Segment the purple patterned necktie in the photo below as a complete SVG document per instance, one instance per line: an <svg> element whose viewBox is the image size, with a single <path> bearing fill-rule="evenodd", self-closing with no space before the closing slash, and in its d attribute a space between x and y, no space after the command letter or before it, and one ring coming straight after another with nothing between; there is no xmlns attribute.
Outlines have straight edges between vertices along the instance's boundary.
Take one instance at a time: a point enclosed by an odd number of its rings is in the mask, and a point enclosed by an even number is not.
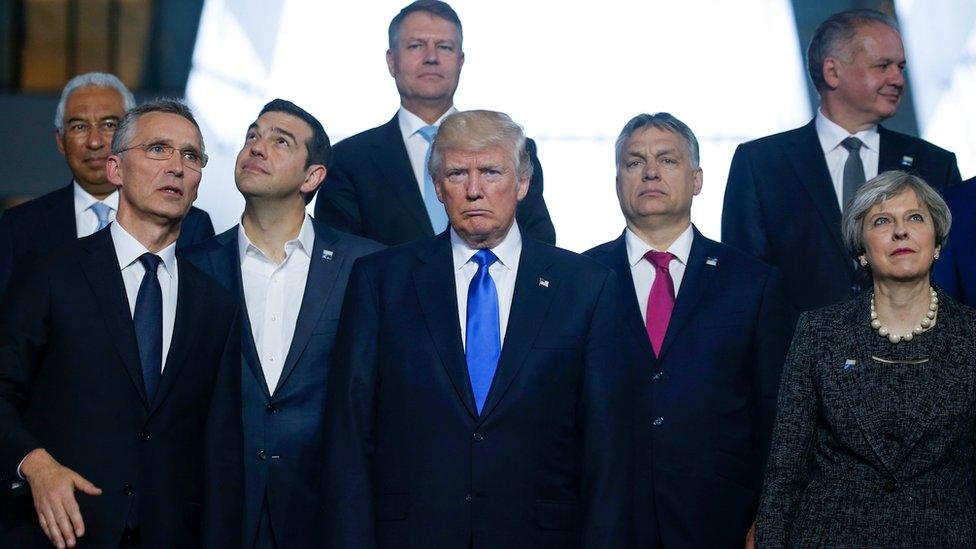
<svg viewBox="0 0 976 549"><path fill-rule="evenodd" d="M659 355L660 351L668 326L674 305L675 297L674 285L669 270L669 263L676 257L668 252L659 252L651 250L644 255L645 259L655 267L656 275L648 296L645 321L647 333L655 354Z"/></svg>

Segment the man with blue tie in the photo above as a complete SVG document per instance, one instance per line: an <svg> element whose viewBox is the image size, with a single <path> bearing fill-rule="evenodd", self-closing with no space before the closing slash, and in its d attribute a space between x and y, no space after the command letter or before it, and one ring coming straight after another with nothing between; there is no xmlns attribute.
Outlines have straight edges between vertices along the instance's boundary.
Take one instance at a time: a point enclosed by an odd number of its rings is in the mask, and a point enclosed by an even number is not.
<svg viewBox="0 0 976 549"><path fill-rule="evenodd" d="M15 278L0 307L0 482L25 481L29 487L0 518L0 546L7 547L119 547L239 547L241 487L240 332L237 301L214 281L175 253L181 223L196 196L206 162L201 132L187 106L174 100L157 100L132 109L120 121L106 163L107 177L119 190L118 217L106 229L65 244L39 259L33 276Z"/></svg>
<svg viewBox="0 0 976 549"><path fill-rule="evenodd" d="M64 87L55 115L55 138L58 149L64 155L73 178L71 183L43 196L7 210L0 219L0 296L5 291L13 270L29 272L35 258L60 244L89 235L103 228L114 219L118 209L119 197L115 186L107 179L106 162L115 130L124 113L136 105L133 95L118 78L110 74L92 72L73 77ZM213 236L214 230L208 213L192 207L183 221L178 243L180 248Z"/></svg>
<svg viewBox="0 0 976 549"><path fill-rule="evenodd" d="M243 534L246 548L319 547L321 512L320 479L322 414L332 346L349 272L357 258L382 248L378 243L339 232L312 218L305 211L306 201L326 177L330 154L329 138L319 121L299 106L280 98L267 103L248 129L236 162L235 181L246 202L240 224L187 252L185 256L238 297L248 322L243 328L243 393L245 488Z"/></svg>
<svg viewBox="0 0 976 549"><path fill-rule="evenodd" d="M691 129L669 113L639 114L626 124L616 142L617 194L627 226L621 236L584 254L615 270L630 300L626 318L629 342L625 349L635 370L637 477L635 503L638 548L741 548L756 512L763 464L768 453L780 374L792 328L792 318L774 269L730 247L705 238L690 222L691 203L703 185L698 143Z"/></svg>
<svg viewBox="0 0 976 549"><path fill-rule="evenodd" d="M453 100L464 61L462 26L457 13L446 3L439 0L417 0L402 9L391 21L388 34L389 44L386 61L399 93L401 106L396 115L385 124L345 139L336 145L333 164L316 201L315 217L336 228L390 245L398 244L441 233L447 228L448 219L437 197L427 165L431 143L437 127L445 117L456 111ZM555 242L555 232L544 201L542 169L535 152L535 144L530 138L525 144L534 169L526 198L519 203L516 215L523 232L528 236L551 244Z"/></svg>
<svg viewBox="0 0 976 549"><path fill-rule="evenodd" d="M521 128L503 113L473 110L448 116L437 131L429 166L451 224L445 233L362 258L353 269L341 318L326 414L327 534L335 548L509 547L522 548L630 547L630 405L627 370L620 359L622 300L613 272L582 257L525 237L515 219L517 205L527 194L532 167Z"/></svg>

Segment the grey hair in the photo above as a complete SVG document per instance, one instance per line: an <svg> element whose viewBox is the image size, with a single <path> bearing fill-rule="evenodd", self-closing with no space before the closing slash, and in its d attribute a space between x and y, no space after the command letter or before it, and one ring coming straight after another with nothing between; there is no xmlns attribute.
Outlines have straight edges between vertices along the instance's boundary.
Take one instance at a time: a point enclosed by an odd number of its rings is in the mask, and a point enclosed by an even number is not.
<svg viewBox="0 0 976 549"><path fill-rule="evenodd" d="M842 219L841 229L844 243L852 257L856 259L865 253L863 230L865 219L871 208L909 189L914 191L919 200L930 213L935 231L935 246L941 246L947 239L952 221L952 217L948 206L939 193L918 176L900 170L892 170L881 173L861 186L852 198Z"/></svg>
<svg viewBox="0 0 976 549"><path fill-rule="evenodd" d="M111 148L111 153L116 156L129 146L138 120L143 115L156 112L161 113L173 114L183 117L194 125L201 136L201 147L204 148L202 133L190 109L182 100L169 98L159 98L130 109L121 120L113 137Z"/></svg>
<svg viewBox="0 0 976 549"><path fill-rule="evenodd" d="M124 109L127 111L135 107L136 103L133 95L123 83L113 74L97 72L90 72L76 76L67 82L62 91L55 115L54 124L58 133L63 133L64 127L64 118L67 100L74 91L87 87L102 87L115 89L122 96Z"/></svg>
<svg viewBox="0 0 976 549"><path fill-rule="evenodd" d="M461 22L457 14L449 4L440 0L416 0L402 9L391 21L388 30L389 50L395 50L401 24L410 14L421 12L443 19L451 23L455 26L458 37L458 46L460 51L462 49L463 37L463 32Z"/></svg>
<svg viewBox="0 0 976 549"><path fill-rule="evenodd" d="M629 120L620 133L615 144L615 160L619 167L625 153L624 148L632 135L648 128L654 128L676 134L682 137L686 143L690 160L694 168L698 168L700 160L699 151L699 144L695 135L687 125L672 115L666 112L661 112L654 114L641 113Z"/></svg>
<svg viewBox="0 0 976 549"><path fill-rule="evenodd" d="M892 17L882 12L870 9L853 9L834 14L820 24L813 35L807 49L807 66L808 74L815 88L820 92L827 88L823 75L823 64L827 57L838 57L842 54L842 50L846 50L861 28L870 24L883 24L900 33L897 21ZM843 51L845 55L851 55L849 51Z"/></svg>
<svg viewBox="0 0 976 549"><path fill-rule="evenodd" d="M474 110L454 113L444 119L438 129L432 146L428 169L435 179L440 179L443 160L444 149L479 150L495 146L512 147L516 171L520 179L531 178L534 169L526 147L526 139L523 129L506 114L499 112L484 110Z"/></svg>

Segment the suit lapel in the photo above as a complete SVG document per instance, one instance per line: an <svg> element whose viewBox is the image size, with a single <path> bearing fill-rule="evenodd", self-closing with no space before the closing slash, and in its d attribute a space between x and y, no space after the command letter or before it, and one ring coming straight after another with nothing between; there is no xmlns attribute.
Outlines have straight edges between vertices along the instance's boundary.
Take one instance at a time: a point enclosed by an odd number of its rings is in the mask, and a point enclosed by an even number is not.
<svg viewBox="0 0 976 549"><path fill-rule="evenodd" d="M450 231L446 231L431 241L431 246L423 249L419 255L420 262L414 272L414 281L422 311L430 334L442 364L453 384L459 398L471 416L476 419L478 415L475 405L461 342L452 253L450 241Z"/></svg>
<svg viewBox="0 0 976 549"><path fill-rule="evenodd" d="M113 343L133 384L147 408L149 404L147 399L133 322L117 257L109 230L103 231L84 240L83 246L90 254L83 260L82 269L85 277L99 305L99 313L104 319Z"/></svg>
<svg viewBox="0 0 976 549"><path fill-rule="evenodd" d="M423 227L427 235L433 235L434 231L427 213L419 187L403 139L400 129L397 114L392 120L383 126L382 139L374 143L374 162L384 174L384 183L391 188L410 215L420 227Z"/></svg>
<svg viewBox="0 0 976 549"><path fill-rule="evenodd" d="M531 239L524 238L505 338L494 377L482 411L482 421L488 417L503 397L509 386L521 368L544 321L553 298L558 290L560 279L551 277L548 273L551 261L544 247ZM548 280L548 285L540 284L541 279Z"/></svg>
<svg viewBox="0 0 976 549"><path fill-rule="evenodd" d="M74 186L73 182L67 186L57 190L57 199L53 201L51 207L45 213L45 219L43 226L49 237L50 246L68 242L78 237L76 219L74 209Z"/></svg>
<svg viewBox="0 0 976 549"><path fill-rule="evenodd" d="M645 319L641 316L640 305L640 300L647 302L647 296L638 297L636 293L631 267L627 250L625 232L614 242L608 251L609 263L616 273L626 300L630 304L628 308L631 312L630 316L633 320L625 323L635 332L636 341L640 342L643 356L650 358L648 362L653 362L655 357L647 335Z"/></svg>
<svg viewBox="0 0 976 549"><path fill-rule="evenodd" d="M913 171L916 155L914 149L910 143L903 139L897 134L886 129L879 125L878 127L879 137L879 159L878 172L879 174L885 171L897 169Z"/></svg>
<svg viewBox="0 0 976 549"><path fill-rule="evenodd" d="M297 320L295 330L282 372L275 390L276 393L283 385L301 357L318 322L331 298L336 281L344 263L347 259L341 250L335 250L338 239L338 234L324 225L313 221L315 237L304 293Z"/></svg>
<svg viewBox="0 0 976 549"><path fill-rule="evenodd" d="M719 260L712 262L708 259L719 259L712 245L697 229L693 228L694 236L688 260L665 336L658 359L664 357L679 334L695 311L702 296L711 286L712 279L720 266Z"/></svg>
<svg viewBox="0 0 976 549"><path fill-rule="evenodd" d="M156 410L169 394L181 369L187 361L191 345L195 335L204 332L202 321L207 318L206 309L207 295L198 286L198 280L194 277L188 262L178 260L178 291L174 327L165 365L161 376L156 394L150 404L150 414Z"/></svg>

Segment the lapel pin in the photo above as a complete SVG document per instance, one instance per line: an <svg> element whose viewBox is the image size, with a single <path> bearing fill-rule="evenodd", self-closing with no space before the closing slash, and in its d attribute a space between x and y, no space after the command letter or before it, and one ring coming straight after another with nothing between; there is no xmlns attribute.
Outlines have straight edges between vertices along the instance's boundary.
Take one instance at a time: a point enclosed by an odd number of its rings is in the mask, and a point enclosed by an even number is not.
<svg viewBox="0 0 976 549"><path fill-rule="evenodd" d="M717 266L718 264L718 259L713 257L710 257L706 258L706 264L710 266Z"/></svg>
<svg viewBox="0 0 976 549"><path fill-rule="evenodd" d="M333 251L329 250L323 250L322 255L322 259L330 260L332 259L334 254Z"/></svg>
<svg viewBox="0 0 976 549"><path fill-rule="evenodd" d="M544 278L540 278L538 283L540 287L548 288L549 286L549 282L548 280Z"/></svg>
<svg viewBox="0 0 976 549"><path fill-rule="evenodd" d="M914 159L912 156L907 156L907 155L902 157L901 164L903 166L910 167L913 165Z"/></svg>
<svg viewBox="0 0 976 549"><path fill-rule="evenodd" d="M856 365L856 360L854 359L847 359L844 364L843 368L845 371L850 369Z"/></svg>

